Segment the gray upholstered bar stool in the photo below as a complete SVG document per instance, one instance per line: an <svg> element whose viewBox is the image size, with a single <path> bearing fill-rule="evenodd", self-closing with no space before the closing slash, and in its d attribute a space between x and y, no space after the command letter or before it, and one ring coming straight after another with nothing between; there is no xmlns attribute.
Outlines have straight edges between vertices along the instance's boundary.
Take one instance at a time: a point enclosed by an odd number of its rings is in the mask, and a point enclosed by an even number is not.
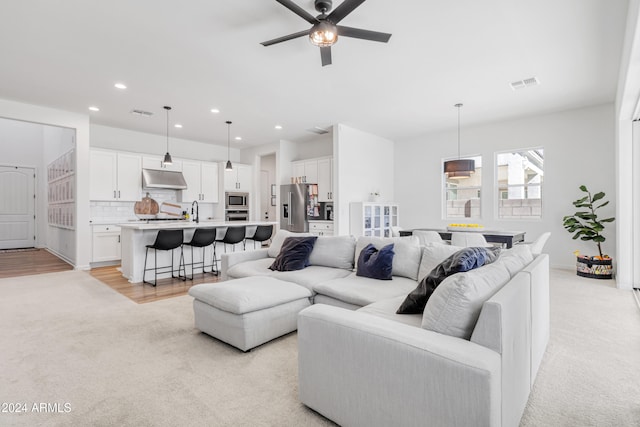
<svg viewBox="0 0 640 427"><path fill-rule="evenodd" d="M154 243L150 245L146 245L146 249L143 276L143 283L149 283L155 287L157 284L157 279L158 273L166 273L170 271L172 278L181 278L186 281L186 267L185 270L185 277L181 276L180 272L184 265L184 260L182 248L183 242L183 229L177 230L159 230ZM159 267L157 261L157 253L159 250L166 251L171 251L171 266L165 266ZM179 263L178 276L174 276L174 271L173 250L179 248L180 248L180 259ZM147 258L149 249L154 249L154 267L147 269ZM149 282L145 280L146 272L154 270L154 282Z"/></svg>
<svg viewBox="0 0 640 427"><path fill-rule="evenodd" d="M185 260L185 277L186 275L186 266L191 265L191 277L186 278L193 281L193 274L194 266L197 267L201 266L203 273L211 273L217 275L217 268L214 268L215 263L212 259L212 263L209 267L212 269L210 271L206 271L205 255L206 247L213 245L216 237L216 228L197 228L194 232L192 239L188 242L182 244L191 247L191 261L188 265ZM195 261L193 247L202 248L202 261Z"/></svg>

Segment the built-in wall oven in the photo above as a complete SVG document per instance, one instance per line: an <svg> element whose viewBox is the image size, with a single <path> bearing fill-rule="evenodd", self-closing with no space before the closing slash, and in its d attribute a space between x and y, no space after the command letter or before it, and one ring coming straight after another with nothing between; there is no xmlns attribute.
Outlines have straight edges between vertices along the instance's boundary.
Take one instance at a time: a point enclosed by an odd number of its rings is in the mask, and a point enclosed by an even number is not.
<svg viewBox="0 0 640 427"><path fill-rule="evenodd" d="M248 211L244 210L227 210L225 216L225 220L230 222L235 221L248 221L249 219L249 215Z"/></svg>

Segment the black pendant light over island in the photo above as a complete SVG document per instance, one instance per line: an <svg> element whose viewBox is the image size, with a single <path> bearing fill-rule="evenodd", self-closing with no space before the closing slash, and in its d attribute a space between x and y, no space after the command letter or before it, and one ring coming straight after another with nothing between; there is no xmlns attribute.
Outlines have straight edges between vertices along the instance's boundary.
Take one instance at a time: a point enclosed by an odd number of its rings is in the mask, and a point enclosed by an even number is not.
<svg viewBox="0 0 640 427"><path fill-rule="evenodd" d="M166 115L167 119L166 126L167 126L166 130L167 144L167 151L164 157L163 164L166 165L172 165L172 158L169 152L169 112L172 108L169 106L165 106L163 107L166 111Z"/></svg>
<svg viewBox="0 0 640 427"><path fill-rule="evenodd" d="M230 125L233 123L230 121L226 121L226 123L228 127L228 159L225 168L226 171L230 171L233 170L232 164L230 160Z"/></svg>

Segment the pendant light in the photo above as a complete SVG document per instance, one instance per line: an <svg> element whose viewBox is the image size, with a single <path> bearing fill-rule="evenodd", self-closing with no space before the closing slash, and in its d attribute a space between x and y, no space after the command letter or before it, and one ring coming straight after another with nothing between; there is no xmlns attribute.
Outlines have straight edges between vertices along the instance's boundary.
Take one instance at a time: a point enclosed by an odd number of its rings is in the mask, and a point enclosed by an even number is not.
<svg viewBox="0 0 640 427"><path fill-rule="evenodd" d="M458 160L445 161L444 166L444 172L448 178L455 179L462 179L470 177L471 173L475 173L475 161L472 159L460 159L460 109L464 104L459 103L454 105L458 110Z"/></svg>
<svg viewBox="0 0 640 427"><path fill-rule="evenodd" d="M226 121L226 123L228 126L228 160L226 164L225 170L228 171L232 171L233 169L232 164L230 160L230 125L233 123L230 121Z"/></svg>
<svg viewBox="0 0 640 427"><path fill-rule="evenodd" d="M165 106L163 107L166 111L166 115L167 119L166 125L167 127L166 131L167 143L167 151L164 157L163 163L165 166L170 165L172 165L172 158L169 152L169 112L172 108L169 106Z"/></svg>

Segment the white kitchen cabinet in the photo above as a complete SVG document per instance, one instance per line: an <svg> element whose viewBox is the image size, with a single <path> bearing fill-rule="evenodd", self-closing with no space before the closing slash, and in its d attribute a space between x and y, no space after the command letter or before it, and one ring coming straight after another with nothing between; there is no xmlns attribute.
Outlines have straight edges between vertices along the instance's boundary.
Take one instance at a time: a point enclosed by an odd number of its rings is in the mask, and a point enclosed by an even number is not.
<svg viewBox="0 0 640 427"><path fill-rule="evenodd" d="M318 182L318 159L310 159L308 160L304 160L292 162L292 177L300 183L305 183L314 184Z"/></svg>
<svg viewBox="0 0 640 427"><path fill-rule="evenodd" d="M121 230L119 226L113 225L93 225L92 242L92 262L97 262L116 261L121 259Z"/></svg>
<svg viewBox="0 0 640 427"><path fill-rule="evenodd" d="M333 221L309 221L309 231L311 235L318 236L334 236L334 226Z"/></svg>
<svg viewBox="0 0 640 427"><path fill-rule="evenodd" d="M333 202L333 157L318 159L317 164L317 173L318 195L319 202Z"/></svg>
<svg viewBox="0 0 640 427"><path fill-rule="evenodd" d="M145 169L160 170L171 171L182 172L182 161L176 161L174 158L171 165L165 165L163 161L165 156L144 155L142 161L142 167Z"/></svg>
<svg viewBox="0 0 640 427"><path fill-rule="evenodd" d="M219 199L218 182L218 163L191 161L185 160L181 162L183 175L187 184L187 189L181 191L181 202L190 202L197 201L203 203L218 203Z"/></svg>
<svg viewBox="0 0 640 427"><path fill-rule="evenodd" d="M104 150L90 150L90 199L102 201L136 201L140 199L142 187L141 176L141 156L130 153L122 153L114 151Z"/></svg>
<svg viewBox="0 0 640 427"><path fill-rule="evenodd" d="M398 204L384 203L354 202L350 204L350 234L357 238L361 236L392 237L392 227L399 225L399 208Z"/></svg>
<svg viewBox="0 0 640 427"><path fill-rule="evenodd" d="M228 192L245 192L250 193L252 189L252 167L249 165L245 165L234 163L233 166L233 170L229 171L225 170L224 175L224 189ZM221 167L225 168L225 163L221 163Z"/></svg>

